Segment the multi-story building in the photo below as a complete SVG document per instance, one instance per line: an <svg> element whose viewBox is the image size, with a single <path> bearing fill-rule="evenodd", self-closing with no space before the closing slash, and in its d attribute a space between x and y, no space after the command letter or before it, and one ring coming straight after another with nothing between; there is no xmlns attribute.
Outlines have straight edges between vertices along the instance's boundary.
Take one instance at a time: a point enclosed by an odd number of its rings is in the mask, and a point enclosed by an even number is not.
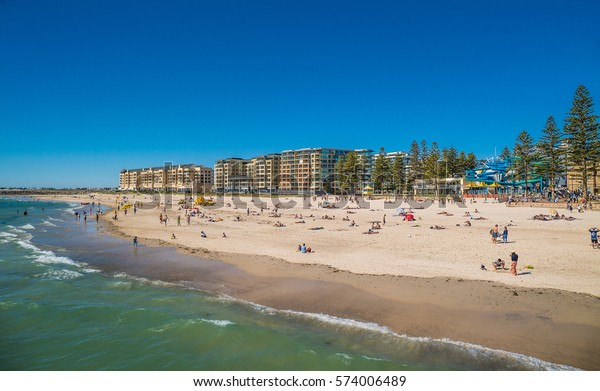
<svg viewBox="0 0 600 391"><path fill-rule="evenodd" d="M190 164L134 169L128 170L121 170L120 177L120 184L119 188L122 190L145 191L175 191L177 192L202 191L210 190L212 186L213 172L211 168L200 165Z"/></svg>
<svg viewBox="0 0 600 391"><path fill-rule="evenodd" d="M251 187L251 181L248 172L249 168L248 167L251 161L247 159L237 158L233 158L221 159L216 162L214 168L214 173L213 190L220 193L238 192L243 193L249 192Z"/></svg>
<svg viewBox="0 0 600 391"><path fill-rule="evenodd" d="M283 151L281 155L280 172L280 189L282 193L305 194L319 194L331 189L333 185L335 174L335 165L338 159L345 155L352 150L324 148L306 148L304 149Z"/></svg>
<svg viewBox="0 0 600 391"><path fill-rule="evenodd" d="M119 185L119 189L124 190L135 190L140 187L141 179L141 173L142 169L138 169L128 170L124 169L120 171Z"/></svg>
<svg viewBox="0 0 600 391"><path fill-rule="evenodd" d="M276 154L263 155L252 158L247 167L247 175L251 181L251 187L253 192L264 193L277 193L279 189L279 180L280 168L281 154L275 153Z"/></svg>
<svg viewBox="0 0 600 391"><path fill-rule="evenodd" d="M140 173L140 177L139 190L150 191L159 190L163 190L160 188L155 188L155 180L159 175L159 170L161 175L163 172L159 166L154 168L145 168L141 169ZM161 184L165 181L161 178L159 182Z"/></svg>
<svg viewBox="0 0 600 391"><path fill-rule="evenodd" d="M581 171L573 168L574 167L569 167L567 171L566 178L561 182L566 183L566 187L571 191L583 190L583 182L581 176ZM590 194L600 194L600 169L595 171L588 169L587 187Z"/></svg>
<svg viewBox="0 0 600 391"><path fill-rule="evenodd" d="M405 175L409 175L408 174L410 170L410 157L408 153L402 151L398 151L396 152L392 152L386 153L386 155L390 161L391 164L393 165L398 158L402 159L404 164L404 167Z"/></svg>
<svg viewBox="0 0 600 391"><path fill-rule="evenodd" d="M189 164L180 165L167 167L167 181L165 185L168 191L185 192L195 191L204 193L212 188L213 176L213 169L201 165Z"/></svg>

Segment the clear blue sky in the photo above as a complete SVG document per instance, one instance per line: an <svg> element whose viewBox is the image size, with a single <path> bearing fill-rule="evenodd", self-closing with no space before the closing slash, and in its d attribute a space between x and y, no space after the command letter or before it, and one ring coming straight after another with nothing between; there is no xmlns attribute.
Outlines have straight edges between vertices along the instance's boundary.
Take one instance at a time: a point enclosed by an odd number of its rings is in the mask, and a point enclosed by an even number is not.
<svg viewBox="0 0 600 391"><path fill-rule="evenodd" d="M119 169L159 165L166 161L212 165L216 159L233 156L246 157L289 149L319 146L406 150L414 138L475 152L479 158L492 155L495 147L512 146L517 133L525 129L537 138L549 114L561 125L578 85L583 83L591 92L600 113L600 1L586 0L545 1L509 0L486 1L216 0L163 1L89 0L0 0L0 186L117 186Z"/></svg>

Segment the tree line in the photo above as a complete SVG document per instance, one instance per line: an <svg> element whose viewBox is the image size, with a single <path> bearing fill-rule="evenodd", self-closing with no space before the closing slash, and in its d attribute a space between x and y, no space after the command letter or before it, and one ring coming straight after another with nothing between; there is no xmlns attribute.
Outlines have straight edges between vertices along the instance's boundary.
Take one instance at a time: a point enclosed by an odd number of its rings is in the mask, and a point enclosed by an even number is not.
<svg viewBox="0 0 600 391"><path fill-rule="evenodd" d="M533 177L540 175L550 183L550 190L554 199L557 180L566 173L581 180L583 197L588 198L588 183L593 177L593 187L597 188L596 180L600 164L600 146L598 116L594 115L593 101L586 87L581 84L577 89L570 109L561 131L552 115L547 118L541 137L536 141L525 129L518 135L513 148L505 147L499 158L511 160L515 178L525 181L525 191L527 195L528 183ZM478 162L475 153L460 151L453 147L445 147L440 150L437 142L428 143L425 139L419 143L415 140L411 144L408 155L388 155L382 146L373 163L370 156L352 151L338 159L335 168L335 185L338 190L354 194L370 183L376 192L404 193L410 191L417 180L422 179L431 182L437 187L441 178L464 177L465 171L476 167Z"/></svg>
<svg viewBox="0 0 600 391"><path fill-rule="evenodd" d="M455 147L445 147L440 150L436 141L429 144L424 140L419 144L416 140L411 143L410 151L406 154L387 154L382 147L373 162L370 156L352 151L337 160L335 170L337 188L349 193L354 194L366 184L372 185L375 192L402 193L410 191L418 179L428 180L438 185L440 178L463 177L465 170L474 168L478 162L473 152L458 151Z"/></svg>
<svg viewBox="0 0 600 391"><path fill-rule="evenodd" d="M585 86L581 85L576 90L571 107L564 121L563 129L561 131L552 115L547 118L541 137L536 141L525 129L518 135L512 151L506 146L500 157L512 160L515 175L525 182L525 194L527 194L528 182L533 175L540 175L548 180L552 198L554 198L556 186L558 178L565 175L567 171L574 177L581 180L583 197L587 199L589 194L588 189L589 179L593 178L593 187L597 188L596 178L600 167L600 145L598 116L594 115L593 99Z"/></svg>

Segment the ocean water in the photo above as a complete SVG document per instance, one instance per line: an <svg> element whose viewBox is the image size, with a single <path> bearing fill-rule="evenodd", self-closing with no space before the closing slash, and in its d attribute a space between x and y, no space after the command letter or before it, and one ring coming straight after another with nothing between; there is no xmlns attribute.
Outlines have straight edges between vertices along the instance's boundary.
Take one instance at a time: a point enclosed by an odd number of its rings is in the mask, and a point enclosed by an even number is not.
<svg viewBox="0 0 600 391"><path fill-rule="evenodd" d="M176 281L167 282L137 275L132 267L119 268L120 261L124 265L143 264L145 260L184 257L171 249L142 247L134 249L129 242L103 234L93 218L77 221L73 211L90 208L68 203L35 201L29 198L0 198L0 353L0 370L551 370L574 369L525 356L455 341L414 338L398 335L379 325L332 317L327 315L281 311L194 288Z"/></svg>

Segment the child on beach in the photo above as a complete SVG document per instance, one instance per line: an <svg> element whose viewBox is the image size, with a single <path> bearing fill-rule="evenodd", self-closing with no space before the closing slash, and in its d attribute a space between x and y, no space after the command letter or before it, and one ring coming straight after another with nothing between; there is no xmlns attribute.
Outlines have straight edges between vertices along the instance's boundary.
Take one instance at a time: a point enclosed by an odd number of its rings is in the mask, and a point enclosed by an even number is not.
<svg viewBox="0 0 600 391"><path fill-rule="evenodd" d="M506 226L505 225L502 235L502 239L503 243L507 243L508 241L508 230Z"/></svg>

